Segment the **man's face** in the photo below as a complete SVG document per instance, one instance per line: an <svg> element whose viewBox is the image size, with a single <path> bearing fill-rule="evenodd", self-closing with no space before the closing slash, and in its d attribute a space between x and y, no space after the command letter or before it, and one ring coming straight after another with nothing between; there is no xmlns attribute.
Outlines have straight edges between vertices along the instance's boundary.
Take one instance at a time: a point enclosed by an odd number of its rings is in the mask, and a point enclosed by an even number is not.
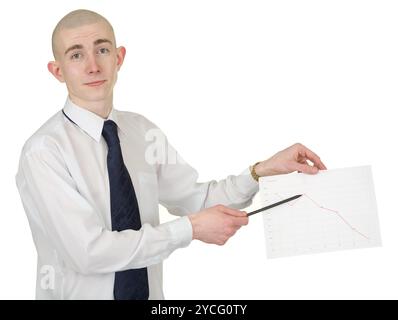
<svg viewBox="0 0 398 320"><path fill-rule="evenodd" d="M124 58L125 52L124 47L116 48L114 36L110 27L104 21L92 24L86 25L71 29L63 29L59 32L56 43L56 61L48 64L49 69L58 80L65 82L70 96L74 102L84 105L89 105L94 102L106 101L111 102L112 98L113 89L117 79L117 73L120 68Z"/></svg>

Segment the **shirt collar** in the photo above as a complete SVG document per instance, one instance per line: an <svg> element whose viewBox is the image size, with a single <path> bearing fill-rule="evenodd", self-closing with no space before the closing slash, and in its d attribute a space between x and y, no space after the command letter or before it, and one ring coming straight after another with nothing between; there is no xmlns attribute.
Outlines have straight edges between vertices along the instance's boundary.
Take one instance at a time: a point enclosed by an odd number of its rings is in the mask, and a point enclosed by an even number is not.
<svg viewBox="0 0 398 320"><path fill-rule="evenodd" d="M70 98L68 97L65 103L63 110L66 115L80 128L84 131L91 137L99 143L101 137L104 121L109 120L113 120L117 125L120 130L120 127L117 115L117 111L112 107L111 111L107 119L104 119L96 114L84 108L79 106L72 102Z"/></svg>

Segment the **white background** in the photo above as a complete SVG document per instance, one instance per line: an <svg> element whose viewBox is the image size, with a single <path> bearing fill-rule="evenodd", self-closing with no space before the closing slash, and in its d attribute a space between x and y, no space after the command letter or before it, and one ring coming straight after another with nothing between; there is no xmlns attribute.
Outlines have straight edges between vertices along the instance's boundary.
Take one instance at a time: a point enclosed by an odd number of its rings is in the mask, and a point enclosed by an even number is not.
<svg viewBox="0 0 398 320"><path fill-rule="evenodd" d="M255 161L264 159L295 142L301 142L317 152L329 168L372 164L379 212L383 247L270 260L266 259L262 215L253 216L248 226L241 229L224 247L212 246L195 241L187 248L175 251L165 263L165 294L167 299L206 299L351 298L398 298L398 247L397 172L398 156L396 140L397 135L398 33L398 3L394 1L234 1L230 0L172 1L22 1L2 2L0 9L1 48L0 53L0 79L2 119L0 129L1 144L0 299L33 299L35 290L36 254L27 220L16 188L15 179L20 151L27 138L64 105L67 90L48 73L45 65L52 58L50 39L54 26L67 12L79 8L92 9L104 15L114 26L118 44L127 47L127 54L115 92L115 107L141 113L157 124L185 159L199 171L201 181L224 178L229 174L236 174ZM175 218L163 212L162 221Z"/></svg>

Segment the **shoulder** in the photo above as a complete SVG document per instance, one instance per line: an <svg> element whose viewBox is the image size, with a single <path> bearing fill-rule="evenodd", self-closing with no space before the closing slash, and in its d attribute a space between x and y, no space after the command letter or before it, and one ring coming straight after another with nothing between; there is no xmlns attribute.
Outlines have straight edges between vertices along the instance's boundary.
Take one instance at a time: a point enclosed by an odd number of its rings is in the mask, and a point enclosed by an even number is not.
<svg viewBox="0 0 398 320"><path fill-rule="evenodd" d="M145 135L148 131L153 130L161 131L159 127L153 122L143 115L138 113L127 111L121 111L117 110L117 115L118 119L122 125L127 127L135 131L139 131L141 133Z"/></svg>
<svg viewBox="0 0 398 320"><path fill-rule="evenodd" d="M28 155L34 153L40 153L47 150L50 151L56 151L58 143L62 138L64 134L65 130L65 122L61 111L59 111L50 118L38 129L27 139L22 148L21 156Z"/></svg>

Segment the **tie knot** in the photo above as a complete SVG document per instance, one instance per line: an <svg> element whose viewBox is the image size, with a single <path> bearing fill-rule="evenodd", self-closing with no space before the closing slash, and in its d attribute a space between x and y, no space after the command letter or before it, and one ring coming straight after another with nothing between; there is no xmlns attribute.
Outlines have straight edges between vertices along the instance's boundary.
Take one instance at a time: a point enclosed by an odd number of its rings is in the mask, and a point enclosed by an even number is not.
<svg viewBox="0 0 398 320"><path fill-rule="evenodd" d="M115 122L111 120L108 120L104 122L103 131L102 129L102 134L109 148L114 145L119 144L120 142L117 131L117 126Z"/></svg>

